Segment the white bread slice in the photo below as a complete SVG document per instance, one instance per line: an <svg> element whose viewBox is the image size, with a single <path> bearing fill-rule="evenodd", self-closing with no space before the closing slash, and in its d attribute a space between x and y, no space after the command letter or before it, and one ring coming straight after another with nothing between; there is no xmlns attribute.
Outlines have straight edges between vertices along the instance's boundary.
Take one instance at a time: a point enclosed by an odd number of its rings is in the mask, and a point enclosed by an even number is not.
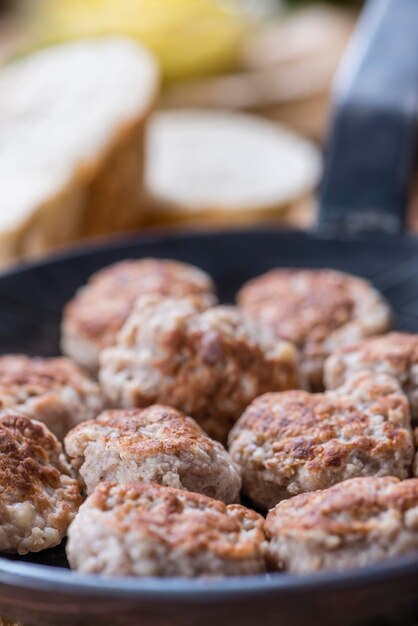
<svg viewBox="0 0 418 626"><path fill-rule="evenodd" d="M138 203L143 177L143 155L144 125L158 93L159 75L157 66L151 55L136 43L120 38L109 38L67 44L45 49L15 62L0 71L0 263L13 257L36 253L93 232L104 232L115 229L129 227L134 220L138 220Z"/></svg>
<svg viewBox="0 0 418 626"><path fill-rule="evenodd" d="M151 198L152 221L204 220L219 223L252 221L264 217L273 217L314 189L320 177L321 161L319 153L313 144L276 124L248 114L190 109L158 112L151 117L148 128L146 180L147 190Z"/></svg>

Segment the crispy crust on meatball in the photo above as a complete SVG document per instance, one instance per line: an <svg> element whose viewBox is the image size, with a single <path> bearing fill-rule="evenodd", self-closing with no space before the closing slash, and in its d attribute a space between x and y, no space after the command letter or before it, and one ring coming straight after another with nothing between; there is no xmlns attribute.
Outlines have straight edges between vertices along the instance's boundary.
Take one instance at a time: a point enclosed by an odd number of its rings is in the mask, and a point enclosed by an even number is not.
<svg viewBox="0 0 418 626"><path fill-rule="evenodd" d="M237 467L221 444L208 438L195 421L176 409L159 404L143 409L126 409L103 412L96 420L83 423L70 432L65 439L65 448L74 465L78 469L87 489L87 493L92 493L97 484L103 480L121 483L134 482L156 483L200 493L230 503L237 502L241 485L240 475Z"/></svg>
<svg viewBox="0 0 418 626"><path fill-rule="evenodd" d="M70 528L67 554L71 567L85 573L100 573L106 575L163 576L217 576L255 574L264 571L264 519L256 513L238 505L228 505L199 494L157 485L141 484L118 484L105 482L100 484L82 506L78 515Z"/></svg>
<svg viewBox="0 0 418 626"><path fill-rule="evenodd" d="M63 453L61 445L54 435L41 423L14 412L9 412L0 416L0 551L24 553L35 552L58 545L64 536L81 503L80 488Z"/></svg>
<svg viewBox="0 0 418 626"><path fill-rule="evenodd" d="M0 403L2 408L6 410L13 409L31 418L43 422L61 441L69 430L77 424L85 420L94 418L103 408L103 401L99 386L84 373L78 365L66 358L33 358L22 355L8 355L0 357Z"/></svg>
<svg viewBox="0 0 418 626"><path fill-rule="evenodd" d="M123 261L110 266L93 274L86 285L78 290L75 296L65 307L62 326L62 350L90 371L97 372L100 350L113 344L116 335L130 314L136 299L141 295L155 293L165 296L178 298L189 297L202 309L216 304L215 288L212 279L203 270L188 264L176 261L147 258L149 259Z"/></svg>
<svg viewBox="0 0 418 626"><path fill-rule="evenodd" d="M372 563L418 550L418 479L400 480L393 477L361 477L340 483L326 490L303 494L279 503L267 516L266 529L269 540L268 559L273 566L298 574L316 572L322 570L341 570L368 565Z"/></svg>
<svg viewBox="0 0 418 626"><path fill-rule="evenodd" d="M340 386L348 378L357 372L363 370L379 373L386 373L392 375L398 380L409 400L413 419L418 419L418 335L406 333L392 332L380 337L370 338L354 345L345 347L332 354L326 361L324 371L324 381L327 388L331 389Z"/></svg>
<svg viewBox="0 0 418 626"><path fill-rule="evenodd" d="M304 492L327 488L336 483L358 476L379 476L392 475L403 479L409 477L414 453L408 402L395 379L386 375L373 376L363 372L336 390L315 394L299 391L266 394L253 402L232 430L229 439L231 457L241 468L244 492L261 507L268 509L281 500Z"/></svg>
<svg viewBox="0 0 418 626"><path fill-rule="evenodd" d="M235 307L218 306L201 313L190 301L162 299L157 296L149 296L140 299L119 335L116 345L104 351L101 356L100 382L108 400L116 406L129 407L161 403L176 407L196 419L209 434L220 441L225 441L230 428L251 400L264 392L299 387L298 361L295 349L288 342L274 341Z"/></svg>
<svg viewBox="0 0 418 626"><path fill-rule="evenodd" d="M389 307L379 292L367 281L354 276L331 270L275 269L245 284L238 294L237 299L239 305L249 314L270 327L276 336L291 341L302 351L302 370L309 381L313 390L321 390L323 365L326 357L340 347L369 336L379 334L388 330L391 324L391 315Z"/></svg>

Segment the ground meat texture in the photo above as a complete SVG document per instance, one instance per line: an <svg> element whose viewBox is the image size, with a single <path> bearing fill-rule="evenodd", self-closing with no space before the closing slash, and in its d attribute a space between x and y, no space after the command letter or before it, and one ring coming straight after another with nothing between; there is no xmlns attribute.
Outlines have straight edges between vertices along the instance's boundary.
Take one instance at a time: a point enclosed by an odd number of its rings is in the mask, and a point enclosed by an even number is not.
<svg viewBox="0 0 418 626"><path fill-rule="evenodd" d="M337 390L313 395L303 391L266 394L255 400L244 413L230 434L229 441L230 454L241 469L244 492L260 507L268 509L281 500L305 492L328 488L336 483L359 476L381 476L392 475L404 479L411 475L411 466L414 452L408 402L395 379L386 375L371 375L367 373L358 375Z"/></svg>
<svg viewBox="0 0 418 626"><path fill-rule="evenodd" d="M0 404L6 411L13 409L32 418L42 422L61 440L69 430L82 421L94 418L103 408L103 401L98 384L85 374L79 366L67 358L33 358L22 355L8 355L0 357Z"/></svg>
<svg viewBox="0 0 418 626"><path fill-rule="evenodd" d="M246 283L237 295L238 304L250 315L261 321L271 329L276 337L286 339L292 342L300 349L302 357L302 369L313 390L322 390L323 367L326 357L341 347L367 337L385 332L389 329L391 322L391 315L389 307L379 292L367 281L354 276L331 270L275 269Z"/></svg>
<svg viewBox="0 0 418 626"><path fill-rule="evenodd" d="M390 374L398 380L407 396L410 403L411 413L414 420L418 419L418 335L406 333L392 332L380 337L374 337L341 349L332 354L326 361L324 371L324 379L326 387L330 389L338 387L354 374L360 371L365 371Z"/></svg>
<svg viewBox="0 0 418 626"><path fill-rule="evenodd" d="M136 484L118 484L105 482L100 484L82 506L78 515L70 528L67 554L71 567L81 572L107 575L154 576L179 576L183 577L245 575L265 572L264 552L265 548L264 519L256 513L239 505L228 505L199 494L157 485Z"/></svg>
<svg viewBox="0 0 418 626"><path fill-rule="evenodd" d="M269 541L268 550L268 559L272 567L298 574L310 573L325 570L343 570L370 565L388 558L407 554L418 549L418 479L400 480L393 477L361 477L340 483L326 490L303 494L279 503L267 516L266 529Z"/></svg>
<svg viewBox="0 0 418 626"><path fill-rule="evenodd" d="M109 402L118 407L142 407L160 403L176 407L196 419L211 436L224 442L230 429L245 408L255 397L267 391L296 388L300 384L297 353L291 344L281 341L271 342L270 333L266 334L235 307L220 306L201 312L190 301L163 299L157 296L149 296L138 301L135 309L118 336L117 343L101 354L100 382Z"/></svg>
<svg viewBox="0 0 418 626"><path fill-rule="evenodd" d="M241 481L238 469L221 443L210 440L196 422L179 411L167 406L155 405L144 409L124 409L103 412L96 420L83 423L68 433L64 443L67 452L90 494L99 482L104 480L122 483L139 481L147 483L156 483L201 493L228 503L236 502L239 496Z"/></svg>
<svg viewBox="0 0 418 626"><path fill-rule="evenodd" d="M194 266L176 261L149 258L138 260L126 260L110 266L93 274L86 285L82 287L64 309L62 328L62 347L63 351L89 370L96 373L98 366L99 354L102 349L112 345L118 332L131 312L137 298L142 295L154 293L169 297L180 298L187 297L192 299L196 305L203 309L216 304L215 288L212 279L202 270Z"/></svg>
<svg viewBox="0 0 418 626"><path fill-rule="evenodd" d="M0 416L0 551L24 554L38 551L55 546L61 542L82 501L79 486L63 453L61 445L54 435L41 423L14 412L9 412Z"/></svg>

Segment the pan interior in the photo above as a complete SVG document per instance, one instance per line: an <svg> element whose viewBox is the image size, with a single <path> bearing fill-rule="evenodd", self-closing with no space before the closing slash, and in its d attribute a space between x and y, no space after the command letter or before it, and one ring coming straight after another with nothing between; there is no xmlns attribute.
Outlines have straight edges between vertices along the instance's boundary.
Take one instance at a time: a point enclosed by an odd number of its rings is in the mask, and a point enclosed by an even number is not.
<svg viewBox="0 0 418 626"><path fill-rule="evenodd" d="M0 353L23 352L33 355L53 356L59 353L59 328L62 308L79 286L83 284L91 273L100 268L122 259L152 257L179 259L200 266L212 275L217 285L221 303L233 302L235 294L244 281L275 267L331 268L348 272L370 279L383 293L394 309L394 328L418 333L418 241L411 237L385 237L340 239L336 240L305 233L278 230L268 229L149 236L145 238L129 238L86 248L17 270L0 276ZM0 560L7 567L4 559L26 563L29 575L32 569L31 564L45 565L55 568L67 568L64 544L54 549L23 557L3 556Z"/></svg>

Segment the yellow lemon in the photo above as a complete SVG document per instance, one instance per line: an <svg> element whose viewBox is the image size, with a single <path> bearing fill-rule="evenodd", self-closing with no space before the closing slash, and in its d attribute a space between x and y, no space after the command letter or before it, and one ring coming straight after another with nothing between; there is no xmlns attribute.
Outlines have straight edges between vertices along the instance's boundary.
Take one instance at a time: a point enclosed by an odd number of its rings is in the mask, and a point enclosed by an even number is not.
<svg viewBox="0 0 418 626"><path fill-rule="evenodd" d="M35 22L36 42L41 45L76 38L100 36L114 34L124 34L139 40L153 52L159 60L166 79L172 80L227 70L233 65L241 40L247 29L248 23L243 13L238 10L236 5L220 0L43 0L39 2Z"/></svg>

